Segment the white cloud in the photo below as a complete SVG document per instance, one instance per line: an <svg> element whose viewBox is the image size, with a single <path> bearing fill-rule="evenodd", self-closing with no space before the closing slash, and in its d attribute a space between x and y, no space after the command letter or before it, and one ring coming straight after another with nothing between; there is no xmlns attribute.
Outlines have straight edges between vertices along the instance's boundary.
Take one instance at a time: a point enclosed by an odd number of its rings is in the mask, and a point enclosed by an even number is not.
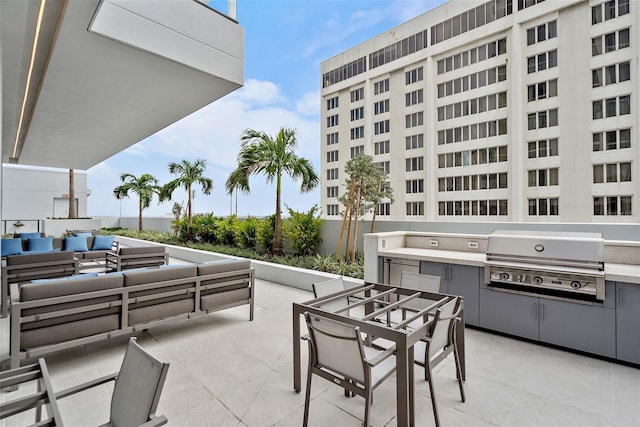
<svg viewBox="0 0 640 427"><path fill-rule="evenodd" d="M317 117L320 115L320 101L321 95L319 91L315 91L304 94L297 102L296 105L296 111L303 115L309 116L313 115Z"/></svg>

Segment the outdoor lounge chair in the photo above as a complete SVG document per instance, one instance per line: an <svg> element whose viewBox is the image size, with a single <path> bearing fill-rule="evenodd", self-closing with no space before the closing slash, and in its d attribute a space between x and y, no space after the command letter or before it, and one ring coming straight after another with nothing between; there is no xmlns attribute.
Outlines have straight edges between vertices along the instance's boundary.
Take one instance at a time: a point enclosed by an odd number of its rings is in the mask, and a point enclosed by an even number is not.
<svg viewBox="0 0 640 427"><path fill-rule="evenodd" d="M344 388L346 392L357 394L365 398L364 426L369 427L369 410L372 400L372 391L395 371L396 363L394 354L395 347L382 351L364 346L359 329L351 325L339 322L306 312L305 317L309 333L308 341L309 345L309 360L303 426L308 426L309 408L312 376L317 375Z"/></svg>
<svg viewBox="0 0 640 427"><path fill-rule="evenodd" d="M102 426L115 426L130 427L137 426L152 427L167 424L167 418L163 416L156 416L155 413L170 364L160 362L146 351L137 343L135 338L130 338L128 345L119 373L108 375L59 392L55 394L57 400L105 383L115 380L115 384L111 402L110 421Z"/></svg>
<svg viewBox="0 0 640 427"><path fill-rule="evenodd" d="M313 283L312 286L315 298L319 298L347 290L342 276L337 278L317 283ZM327 302L320 305L321 308L328 311L336 311L349 305L349 301L348 297L342 298ZM348 309L345 314L349 313Z"/></svg>
<svg viewBox="0 0 640 427"><path fill-rule="evenodd" d="M454 354L456 373L462 402L466 401L464 392L460 361L455 340L455 332L458 319L457 319L462 307L461 299L457 297L439 307L436 311L434 320L429 328L426 340L417 342L414 348L415 353L415 363L425 367L425 378L429 383L432 404L436 427L440 425L435 392L435 388L433 382L433 368L447 357L450 353Z"/></svg>

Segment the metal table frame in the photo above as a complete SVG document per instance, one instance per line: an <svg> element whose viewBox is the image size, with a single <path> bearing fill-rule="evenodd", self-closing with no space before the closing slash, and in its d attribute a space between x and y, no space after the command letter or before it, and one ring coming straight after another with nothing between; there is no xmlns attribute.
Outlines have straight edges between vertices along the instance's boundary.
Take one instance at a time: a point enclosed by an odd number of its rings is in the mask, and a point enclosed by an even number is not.
<svg viewBox="0 0 640 427"><path fill-rule="evenodd" d="M31 409L36 409L35 422L32 426L62 426L63 424L57 403L55 393L52 387L47 367L44 358L39 358L37 364L30 365L6 371L0 372L0 389L16 390L19 385L31 381L37 381L37 391L8 401L0 402L0 420ZM41 420L43 405L47 405L50 418L45 420Z"/></svg>
<svg viewBox="0 0 640 427"><path fill-rule="evenodd" d="M396 344L396 380L397 426L415 426L414 401L414 344L425 337L430 324L427 314L456 296L439 293L424 292L375 283L365 283L364 285L302 303L293 303L293 370L294 388L296 392L301 392L301 337L300 318L306 312L317 314L345 323L357 326L371 337L385 338ZM427 300L432 303L429 307L409 316L400 324L392 325L372 320L399 308L404 303L413 298ZM464 334L464 307L463 302L456 331L456 337L460 360L463 380L466 376ZM331 312L319 308L323 302L344 299L358 295L365 295L361 300ZM357 306L364 306L365 316L360 318L348 315L348 310ZM403 301L381 303L387 295L403 295ZM423 319L421 327L414 327L417 319ZM412 324L411 331L403 328L410 323Z"/></svg>

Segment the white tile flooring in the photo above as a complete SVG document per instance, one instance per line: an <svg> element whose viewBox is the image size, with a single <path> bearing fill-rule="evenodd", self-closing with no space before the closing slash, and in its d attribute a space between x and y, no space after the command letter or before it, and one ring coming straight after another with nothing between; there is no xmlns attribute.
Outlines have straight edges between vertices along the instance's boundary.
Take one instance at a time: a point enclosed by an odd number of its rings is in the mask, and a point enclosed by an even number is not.
<svg viewBox="0 0 640 427"><path fill-rule="evenodd" d="M172 363L157 412L168 417L170 426L301 426L305 393L294 393L292 383L291 302L311 299L312 293L257 279L255 320L249 323L247 306L215 313L200 319L150 330L139 335L139 342L160 359ZM467 360L466 403L460 401L452 359L437 368L436 387L442 425L448 426L640 426L640 370L467 328L466 332ZM113 342L82 347L47 357L54 388L59 389L116 371L120 366L127 340ZM345 398L339 387L314 377L310 415L311 426L361 426L364 401L360 398ZM67 426L96 425L107 421L111 388L104 386L60 401L61 410ZM376 390L371 413L371 426L395 426L395 381L393 377ZM421 368L416 367L416 419L418 427L434 425L428 390ZM0 358L7 359L8 321L4 318L0 323ZM7 426L26 425L33 413L0 422ZM0 392L0 399L12 399L16 393ZM303 367L303 385L307 372ZM306 361L306 346L302 356Z"/></svg>

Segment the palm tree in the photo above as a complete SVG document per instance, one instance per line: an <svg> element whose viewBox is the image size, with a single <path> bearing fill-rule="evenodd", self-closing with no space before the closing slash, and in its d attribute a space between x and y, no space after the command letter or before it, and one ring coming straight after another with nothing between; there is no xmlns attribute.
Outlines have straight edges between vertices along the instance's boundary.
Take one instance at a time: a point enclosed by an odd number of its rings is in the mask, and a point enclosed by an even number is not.
<svg viewBox="0 0 640 427"><path fill-rule="evenodd" d="M122 199L129 196L130 191L137 194L139 199L138 203L139 215L138 227L141 232L143 229L143 225L142 214L143 210L149 207L151 203L154 194L160 194L160 186L158 185L158 181L153 175L147 174L142 174L140 178L128 173L123 173L120 178L123 184L117 187L113 190L114 196L118 199Z"/></svg>
<svg viewBox="0 0 640 427"><path fill-rule="evenodd" d="M268 183L276 182L276 198L275 233L272 251L276 254L282 253L281 216L281 185L283 172L295 180L301 179L301 192L308 192L314 189L320 182L311 162L307 159L299 157L294 153L297 146L296 133L295 129L281 128L275 138L263 132L249 129L245 130L241 136L241 149L237 157L238 168L230 174L225 186L229 195L234 189L239 189L246 193L250 193L249 176L256 174L264 174Z"/></svg>
<svg viewBox="0 0 640 427"><path fill-rule="evenodd" d="M206 166L206 161L203 159L199 159L192 163L184 159L179 163L172 162L168 164L169 172L173 175L177 175L177 178L164 185L159 196L161 200L171 199L173 192L179 187L183 187L187 193L187 213L189 230L191 229L192 221L192 186L195 184L200 184L202 188L202 192L207 196L211 193L214 184L212 179L203 176Z"/></svg>

